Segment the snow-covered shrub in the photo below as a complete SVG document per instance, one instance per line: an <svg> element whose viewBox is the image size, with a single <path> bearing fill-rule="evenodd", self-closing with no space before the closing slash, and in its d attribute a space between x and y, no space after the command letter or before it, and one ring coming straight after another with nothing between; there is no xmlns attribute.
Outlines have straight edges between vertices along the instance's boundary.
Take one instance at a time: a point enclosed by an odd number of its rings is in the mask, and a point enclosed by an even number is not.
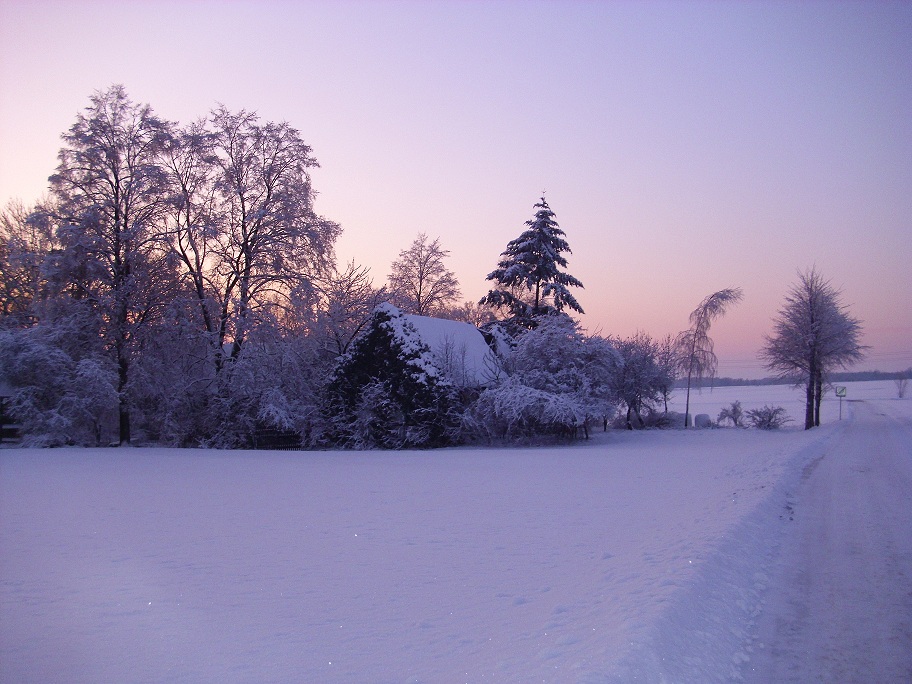
<svg viewBox="0 0 912 684"><path fill-rule="evenodd" d="M644 412L653 410L666 395L668 389L673 383L673 370L671 366L662 362L662 346L645 333L639 332L632 337L624 339L616 338L611 341L614 348L613 365L614 386L617 396L627 406L625 427L632 430L635 426L646 427L646 422L643 416Z"/></svg>
<svg viewBox="0 0 912 684"><path fill-rule="evenodd" d="M728 420L734 427L744 427L744 412L739 401L735 401L728 407L726 407L721 410L717 418L717 424L721 425Z"/></svg>
<svg viewBox="0 0 912 684"><path fill-rule="evenodd" d="M133 434L131 439L136 442L152 442L170 446L197 447L203 444L214 426L209 410L209 401L214 391L215 377L215 363L211 341L188 318L187 308L171 309L165 320L158 324L143 341L143 353L134 363L128 388L132 410Z"/></svg>
<svg viewBox="0 0 912 684"><path fill-rule="evenodd" d="M527 438L536 435L557 435L570 436L580 432L586 434L591 420L603 421L614 412L615 396L612 385L612 368L613 348L602 338L584 336L576 322L564 315L551 315L539 318L535 327L519 334L504 365L505 377L482 392L466 417L466 425L475 436L489 440Z"/></svg>
<svg viewBox="0 0 912 684"><path fill-rule="evenodd" d="M608 425L613 429L659 429L683 429L685 425L683 413L672 411L666 411L657 407L647 407L640 417L641 421L631 423L628 418L627 410L622 408L609 420Z"/></svg>
<svg viewBox="0 0 912 684"><path fill-rule="evenodd" d="M83 358L76 365L71 387L61 400L61 411L68 416L76 429L73 433L74 439L82 443L100 445L104 443L106 425L112 425L117 414L118 396L116 389L117 375L112 363L108 358Z"/></svg>
<svg viewBox="0 0 912 684"><path fill-rule="evenodd" d="M304 335L279 335L261 328L246 341L238 357L227 363L218 376L208 401L209 424L211 428L205 444L209 446L259 448L280 443L286 446L313 445L321 438L323 419L320 404L320 393L328 378L330 370L314 339Z"/></svg>
<svg viewBox="0 0 912 684"><path fill-rule="evenodd" d="M326 441L349 448L418 448L444 445L455 441L460 417L456 392L451 383L441 377L430 349L422 342L415 329L395 306L384 304L375 309L370 325L352 344L348 353L340 358L326 390L323 410L327 426Z"/></svg>
<svg viewBox="0 0 912 684"><path fill-rule="evenodd" d="M227 350L219 359L210 338L181 317L186 314L177 312L173 318L156 327L155 334L145 342L143 356L137 360L129 385L129 394L133 408L134 429L137 439L175 446L229 448L253 448L278 439L284 444L308 443L320 420L318 406L319 392L328 375L330 362L321 351L317 339L302 332L288 333L264 324L251 331L237 355Z"/></svg>
<svg viewBox="0 0 912 684"><path fill-rule="evenodd" d="M113 440L116 420L117 394L115 388L117 380L116 371L107 357L92 354L78 360L58 345L54 336L41 327L0 332L0 356L3 360L1 376L14 390L9 405L9 412L22 427L23 443L29 446L57 446L66 444L99 445Z"/></svg>
<svg viewBox="0 0 912 684"><path fill-rule="evenodd" d="M483 391L473 406L466 423L476 435L491 440L508 440L545 434L569 436L584 425L585 414L579 402L571 395L556 394L526 385L519 378L510 377L500 384Z"/></svg>
<svg viewBox="0 0 912 684"><path fill-rule="evenodd" d="M787 422L793 420L788 417L784 408L765 405L765 406L759 409L751 409L746 412L748 420L751 426L760 429L778 429Z"/></svg>
<svg viewBox="0 0 912 684"><path fill-rule="evenodd" d="M70 434L73 428L72 421L61 413L56 405L48 406L41 401L39 388L31 386L17 389L9 404L9 413L21 424L23 445L29 447L39 447L60 446L71 442Z"/></svg>
<svg viewBox="0 0 912 684"><path fill-rule="evenodd" d="M648 410L642 417L646 428L658 428L662 429L669 428L685 428L684 414L673 411L659 410L656 406ZM619 426L626 428L626 424Z"/></svg>

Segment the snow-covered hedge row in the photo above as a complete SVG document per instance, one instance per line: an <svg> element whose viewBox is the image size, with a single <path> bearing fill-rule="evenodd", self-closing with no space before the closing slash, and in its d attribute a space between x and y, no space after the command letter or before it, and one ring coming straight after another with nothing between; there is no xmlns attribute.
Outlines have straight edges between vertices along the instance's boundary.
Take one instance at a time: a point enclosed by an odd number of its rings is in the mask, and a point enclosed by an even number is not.
<svg viewBox="0 0 912 684"><path fill-rule="evenodd" d="M543 315L532 329L512 330L512 336L496 325L484 335L468 324L407 315L392 305L382 303L343 355L327 354L315 334L269 334L268 328L249 336L239 357L216 373L207 362L207 342L185 334L177 324L146 341L145 353L132 371L127 391L137 425L133 428L146 442L188 446L249 447L296 444L304 447L379 448L423 448L470 442L504 442L548 437L571 438L610 423L621 406L627 409L626 425L645 423L629 418L648 408L657 412L668 380L656 358L656 345L644 335L621 341L586 335L571 317L561 314ZM14 389L9 406L31 445L111 444L117 437L117 369L100 349L91 353L76 343L76 335L51 335L43 325L0 334L1 380Z"/></svg>

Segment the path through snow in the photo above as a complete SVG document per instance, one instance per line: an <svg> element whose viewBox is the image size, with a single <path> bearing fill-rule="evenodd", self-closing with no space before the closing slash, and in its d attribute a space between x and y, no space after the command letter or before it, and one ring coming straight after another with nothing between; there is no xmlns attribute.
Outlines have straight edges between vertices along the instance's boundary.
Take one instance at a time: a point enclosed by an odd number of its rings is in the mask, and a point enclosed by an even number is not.
<svg viewBox="0 0 912 684"><path fill-rule="evenodd" d="M789 527L767 605L760 622L759 643L745 677L748 682L912 682L912 421L907 415L888 415L895 402L852 402L853 419L838 439L829 442L825 451L807 467L793 505L794 521Z"/></svg>

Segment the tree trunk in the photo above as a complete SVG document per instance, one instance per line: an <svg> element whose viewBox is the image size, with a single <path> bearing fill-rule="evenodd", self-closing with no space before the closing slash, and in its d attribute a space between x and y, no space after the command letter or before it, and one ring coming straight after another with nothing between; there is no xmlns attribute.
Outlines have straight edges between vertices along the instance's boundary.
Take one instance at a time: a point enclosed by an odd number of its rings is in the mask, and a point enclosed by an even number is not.
<svg viewBox="0 0 912 684"><path fill-rule="evenodd" d="M129 444L131 439L130 426L130 416L129 407L125 397L125 390L128 380L129 362L125 355L119 352L118 355L118 399L119 421L119 445Z"/></svg>
<svg viewBox="0 0 912 684"><path fill-rule="evenodd" d="M685 420L684 427L686 428L691 426L690 416L689 411L689 401L691 381L691 374L692 373L688 372L687 385L686 393L685 414Z"/></svg>
<svg viewBox="0 0 912 684"><path fill-rule="evenodd" d="M806 395L806 406L805 429L811 429L814 425L814 415L815 381L813 377L809 377L807 382Z"/></svg>
<svg viewBox="0 0 912 684"><path fill-rule="evenodd" d="M822 375L819 371L817 377L815 384L815 399L814 426L820 426L820 409L823 393L823 386Z"/></svg>
<svg viewBox="0 0 912 684"><path fill-rule="evenodd" d="M684 427L687 428L691 426L691 423L689 411L689 401L695 354L696 346L696 338L694 337L691 347L688 365L687 386L686 392L685 415L685 420Z"/></svg>

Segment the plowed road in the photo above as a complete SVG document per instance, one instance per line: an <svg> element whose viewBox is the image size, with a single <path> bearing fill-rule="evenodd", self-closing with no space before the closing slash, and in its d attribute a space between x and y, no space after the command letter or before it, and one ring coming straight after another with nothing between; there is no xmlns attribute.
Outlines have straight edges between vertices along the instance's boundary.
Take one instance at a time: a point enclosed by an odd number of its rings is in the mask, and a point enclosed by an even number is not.
<svg viewBox="0 0 912 684"><path fill-rule="evenodd" d="M807 468L793 504L793 522L783 543L779 568L759 624L759 638L746 679L750 682L912 682L912 426L908 419L889 415L889 402L872 403L852 402L850 423L830 442L824 455Z"/></svg>

